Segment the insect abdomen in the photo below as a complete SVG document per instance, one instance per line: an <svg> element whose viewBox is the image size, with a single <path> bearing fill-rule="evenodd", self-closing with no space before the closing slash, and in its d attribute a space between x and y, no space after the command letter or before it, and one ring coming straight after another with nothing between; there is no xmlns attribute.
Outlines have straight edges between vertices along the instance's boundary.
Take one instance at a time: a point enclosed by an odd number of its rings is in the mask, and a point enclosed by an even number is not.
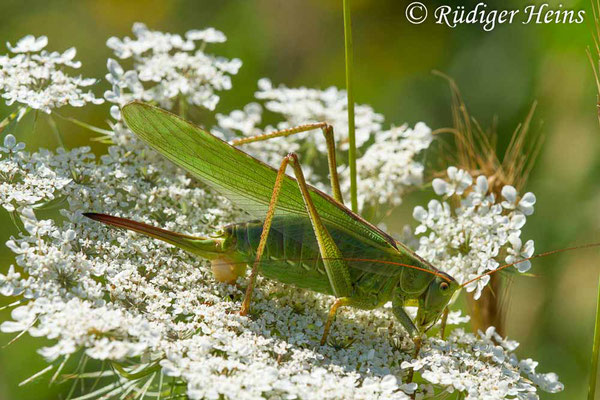
<svg viewBox="0 0 600 400"><path fill-rule="evenodd" d="M320 254L314 231L308 219L285 216L274 218L260 266L260 273L268 278L326 294L333 294ZM398 260L402 255L395 250L388 251L373 247L348 232L328 227L329 232L346 260L349 269L353 290L351 297L364 299L374 303L385 301L400 278L402 267L378 262L396 260L407 263L407 260ZM263 221L252 221L244 223L232 225L227 228L235 242L233 246L238 258L250 264L254 261L263 226Z"/></svg>
<svg viewBox="0 0 600 400"><path fill-rule="evenodd" d="M259 271L265 277L296 286L327 294L332 294L328 279L322 262L320 258L318 249L312 228L308 224L308 230L305 223L295 223L291 220L287 223L275 218L269 234L266 247L262 257ZM235 250L238 257L250 264L254 261L262 232L263 221L251 221L244 223L231 225L226 228L235 240Z"/></svg>

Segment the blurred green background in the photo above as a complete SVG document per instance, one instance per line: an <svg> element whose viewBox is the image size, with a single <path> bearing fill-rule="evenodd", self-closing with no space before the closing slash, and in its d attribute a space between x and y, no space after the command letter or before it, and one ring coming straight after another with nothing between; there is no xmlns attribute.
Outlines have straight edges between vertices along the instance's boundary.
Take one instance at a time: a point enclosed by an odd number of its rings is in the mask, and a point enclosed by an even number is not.
<svg viewBox="0 0 600 400"><path fill-rule="evenodd" d="M538 199L535 214L529 218L524 237L535 239L537 252L600 240L600 135L592 70L584 50L592 43L593 23L589 1L563 1L564 8L586 9L587 13L583 24L502 25L487 33L477 25L463 25L453 29L427 21L421 25L410 25L403 14L408 2L395 0L353 0L356 102L371 104L375 110L385 115L388 125L424 121L433 128L451 126L450 99L447 82L431 74L434 68L455 77L470 111L486 127L498 118L499 148L502 152L517 124L524 119L534 99L539 102L532 130L545 136L544 147L526 189L534 192ZM344 86L344 62L341 0L330 0L126 1L108 0L80 1L0 0L0 40L14 42L25 34L48 35L51 51L76 46L83 76L102 78L106 72L106 58L113 55L104 43L109 36L131 36L132 23L139 20L154 29L182 34L189 29L212 26L225 32L229 42L211 47L213 53L242 59L244 67L233 80L234 90L223 93L217 110L225 112L251 102L258 78L268 77L276 84L313 87ZM557 372L567 389L558 395L542 394L542 398L567 399L585 397L593 332L596 289L600 270L598 250L576 252L534 261L534 277L518 277L513 283L507 320L507 334L521 343L518 356L540 361L539 372ZM16 384L47 365L36 352L41 341L26 336L0 351L0 399L56 399L65 387L48 385L46 380L19 388ZM109 104L60 111L105 127ZM41 121L35 132L24 137L29 149L58 146L46 125ZM90 145L90 132L59 121L68 146ZM396 228L409 221L412 208L419 199L408 199L388 225ZM16 231L4 213L0 213L1 243ZM489 1L488 8L524 8L523 1ZM0 250L1 269L6 271L13 257L3 246ZM94 89L99 96L109 87L103 79ZM8 342L13 336L0 333L0 346ZM426 2L431 12L438 5L454 2ZM458 2L469 10L477 1ZM102 152L105 146L93 143L94 151ZM0 298L0 306L8 303L10 299ZM1 104L0 116L9 110ZM1 320L10 316L3 310Z"/></svg>

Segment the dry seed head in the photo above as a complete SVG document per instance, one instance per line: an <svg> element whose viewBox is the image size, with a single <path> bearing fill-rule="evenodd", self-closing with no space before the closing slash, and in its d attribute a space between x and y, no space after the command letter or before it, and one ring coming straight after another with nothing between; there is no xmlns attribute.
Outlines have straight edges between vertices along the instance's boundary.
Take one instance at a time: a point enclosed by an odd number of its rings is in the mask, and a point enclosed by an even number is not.
<svg viewBox="0 0 600 400"><path fill-rule="evenodd" d="M481 127L475 119L471 117L454 80L442 73L434 71L434 73L448 80L450 86L452 99L453 128L439 131L453 133L457 152L447 152L446 154L456 154L447 164L456 166L469 172L472 176L485 175L488 179L488 184L491 192L497 196L501 195L502 188L507 185L511 185L519 191L524 187L541 147L542 139L541 135L530 135L530 125L536 106L535 101L524 121L516 127L504 155L500 158L497 153L497 147L498 135L493 124L491 128L486 130Z"/></svg>

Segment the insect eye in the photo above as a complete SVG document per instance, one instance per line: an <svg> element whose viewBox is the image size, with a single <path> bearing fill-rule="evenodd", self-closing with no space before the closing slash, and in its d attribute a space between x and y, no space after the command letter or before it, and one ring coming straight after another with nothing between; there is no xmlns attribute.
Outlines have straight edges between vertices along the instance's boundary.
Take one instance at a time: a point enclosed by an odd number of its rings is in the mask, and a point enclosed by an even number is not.
<svg viewBox="0 0 600 400"><path fill-rule="evenodd" d="M441 291L446 291L449 287L448 283L446 282L441 282L439 287Z"/></svg>

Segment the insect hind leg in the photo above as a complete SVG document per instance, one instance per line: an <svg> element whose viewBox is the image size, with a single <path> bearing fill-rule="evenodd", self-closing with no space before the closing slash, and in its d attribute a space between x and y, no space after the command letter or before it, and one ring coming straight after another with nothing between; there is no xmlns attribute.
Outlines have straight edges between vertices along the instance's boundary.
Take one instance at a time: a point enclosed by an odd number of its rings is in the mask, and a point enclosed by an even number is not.
<svg viewBox="0 0 600 400"><path fill-rule="evenodd" d="M239 314L245 315L248 311L258 269L267 241L286 170L288 165L292 166L301 193L305 203L307 213L314 231L320 253L330 285L335 296L341 298L350 296L352 292L352 286L349 269L337 245L324 225L313 202L296 154L290 153L284 158L278 171L262 232L256 254L244 300Z"/></svg>
<svg viewBox="0 0 600 400"><path fill-rule="evenodd" d="M324 122L315 123L300 125L296 127L280 130L268 133L233 140L229 143L235 147L242 145L255 142L264 141L279 137L285 137L304 132L314 131L320 129L325 137L327 150L328 164L331 185L334 199L340 203L344 204L339 181L339 176L337 170L336 151L334 135L332 126Z"/></svg>

